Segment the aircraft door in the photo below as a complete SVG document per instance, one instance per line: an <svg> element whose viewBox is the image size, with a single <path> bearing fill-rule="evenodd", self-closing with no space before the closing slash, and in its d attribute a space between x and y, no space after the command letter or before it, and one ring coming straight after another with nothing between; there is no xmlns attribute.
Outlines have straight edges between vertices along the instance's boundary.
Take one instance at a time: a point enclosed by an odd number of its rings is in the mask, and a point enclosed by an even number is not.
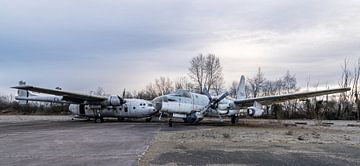
<svg viewBox="0 0 360 166"><path fill-rule="evenodd" d="M129 114L129 110L130 112L129 107L130 109L131 105L130 103L126 103L122 105L122 110L120 111L120 115L123 116L128 116Z"/></svg>
<svg viewBox="0 0 360 166"><path fill-rule="evenodd" d="M85 105L84 104L80 104L79 109L79 115L85 115Z"/></svg>
<svg viewBox="0 0 360 166"><path fill-rule="evenodd" d="M195 95L193 93L192 97L192 101L191 99L192 103L191 102L192 105L192 110L195 110ZM196 97L197 97L197 96L196 95Z"/></svg>
<svg viewBox="0 0 360 166"><path fill-rule="evenodd" d="M181 105L183 104L181 104L183 101L182 97L179 97L178 103L178 107L180 107L177 109L181 110Z"/></svg>

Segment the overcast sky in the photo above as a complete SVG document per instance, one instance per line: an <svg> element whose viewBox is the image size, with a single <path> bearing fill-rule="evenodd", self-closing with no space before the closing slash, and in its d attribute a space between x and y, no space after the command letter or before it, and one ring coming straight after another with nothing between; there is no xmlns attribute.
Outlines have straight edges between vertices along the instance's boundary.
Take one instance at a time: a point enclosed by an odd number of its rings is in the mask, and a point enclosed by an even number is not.
<svg viewBox="0 0 360 166"><path fill-rule="evenodd" d="M18 80L25 80L29 84L52 88L59 86L64 89L86 93L101 85L109 93L120 93L124 87L131 90L139 90L159 76L167 76L174 79L188 74L189 60L201 53L206 54L211 53L220 57L226 82L228 86L234 80L238 80L241 74L249 77L255 74L260 66L268 79L275 79L285 74L287 70L297 75L299 86L304 86L309 77L313 83L336 85L340 77L340 66L344 58L348 58L353 63L360 55L360 1L326 0L322 1L310 0L295 1L291 0L247 0L191 0L187 1L151 0L101 0L0 0L0 93L16 93L8 87L18 84Z"/></svg>

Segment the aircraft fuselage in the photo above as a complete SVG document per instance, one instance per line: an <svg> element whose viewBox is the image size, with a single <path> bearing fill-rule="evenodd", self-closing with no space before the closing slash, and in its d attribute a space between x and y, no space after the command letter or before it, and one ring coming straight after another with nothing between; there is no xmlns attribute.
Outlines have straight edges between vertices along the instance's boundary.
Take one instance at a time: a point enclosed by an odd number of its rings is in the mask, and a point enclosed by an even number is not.
<svg viewBox="0 0 360 166"><path fill-rule="evenodd" d="M101 107L92 105L78 104L70 104L69 109L73 114L86 117L90 117L92 118L99 115L100 114L101 117L108 117L129 118L133 118L152 117L150 116L157 112L156 111L151 102L145 100L139 99L125 99L126 103L120 106L111 106Z"/></svg>
<svg viewBox="0 0 360 166"><path fill-rule="evenodd" d="M155 98L153 101L157 110L171 114L176 118L182 118L186 121L191 122L199 117L194 114L203 110L205 106L209 104L209 98L205 95L189 92L185 90L179 90L172 94L165 95ZM228 116L233 116L239 113L241 109L234 109L233 100L226 98L219 102L217 109L219 111L211 110L207 112L206 116L217 116L221 115Z"/></svg>

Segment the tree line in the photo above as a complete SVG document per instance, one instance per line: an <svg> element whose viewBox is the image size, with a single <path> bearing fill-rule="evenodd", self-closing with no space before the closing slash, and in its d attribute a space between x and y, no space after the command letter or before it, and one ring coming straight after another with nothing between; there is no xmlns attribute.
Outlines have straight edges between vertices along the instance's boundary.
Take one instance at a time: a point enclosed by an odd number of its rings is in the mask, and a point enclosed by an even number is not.
<svg viewBox="0 0 360 166"><path fill-rule="evenodd" d="M270 106L263 106L267 114L263 117L272 118L307 118L311 119L315 118L334 119L359 119L360 111L359 97L360 57L353 69L349 67L349 59L345 59L341 67L341 76L339 82L339 87L349 87L353 88L350 92L342 93L335 98L331 96L319 97L302 100L294 100L278 104L274 104ZM226 87L223 75L223 69L219 58L214 54L207 55L201 54L192 58L189 62L189 67L186 75L180 77L172 80L168 77L161 76L148 83L142 90L124 91L124 98L138 98L150 100L161 95L168 94L178 89L183 89L198 93L203 93L204 88L208 90L213 95L218 95L226 91L230 92L230 97L236 98L239 81L233 81L229 87ZM287 70L279 79L271 80L267 79L259 66L256 74L247 78L245 89L246 97L257 97L293 93L300 90L297 84L296 75ZM97 88L89 94L105 96L107 95L102 87ZM13 99L2 95L0 98L1 107L5 105L4 103L11 103ZM310 87L310 80L308 80L306 89L316 89L320 84L316 84Z"/></svg>
<svg viewBox="0 0 360 166"><path fill-rule="evenodd" d="M349 67L349 60L346 58L340 68L342 72L339 82L339 87L351 87L352 91L336 95L332 95L316 97L304 100L294 100L268 106L264 106L266 113L265 118L272 118L289 119L293 118L324 119L359 119L360 111L359 97L360 57L357 62L352 71ZM204 87L210 91L213 95L218 95L226 91L230 92L230 97L236 98L239 81L233 81L229 87L225 86L220 58L212 54L205 55L201 54L190 60L187 76L183 76L173 80L167 77L162 76L147 84L142 90L138 91L126 92L125 97L132 98L139 98L151 100L158 96L170 93L178 89L184 89L198 93L203 93ZM267 79L259 66L256 74L247 78L245 89L246 97L259 97L264 96L285 94L298 92L300 88L297 84L297 79L295 74L287 71L280 78L273 80ZM312 85L308 79L306 87L306 90L317 90L319 83Z"/></svg>

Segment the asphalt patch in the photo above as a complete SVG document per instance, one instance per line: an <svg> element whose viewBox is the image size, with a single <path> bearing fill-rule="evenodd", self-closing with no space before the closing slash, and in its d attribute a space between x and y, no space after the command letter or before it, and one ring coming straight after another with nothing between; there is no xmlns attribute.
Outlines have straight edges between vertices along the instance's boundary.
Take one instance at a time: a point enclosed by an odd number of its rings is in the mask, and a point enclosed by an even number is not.
<svg viewBox="0 0 360 166"><path fill-rule="evenodd" d="M218 164L255 165L305 165L312 166L310 165L319 166L344 165L360 165L358 158L360 152L359 148L347 146L341 146L340 151L339 149L340 145L294 145L296 146L288 145L271 145L267 147L253 145L255 146L249 146L243 147L239 150L231 151L208 149L197 150L185 148L184 146L176 147L185 151L163 153L154 160L149 163L163 165L172 163L176 163L178 165L201 165Z"/></svg>

